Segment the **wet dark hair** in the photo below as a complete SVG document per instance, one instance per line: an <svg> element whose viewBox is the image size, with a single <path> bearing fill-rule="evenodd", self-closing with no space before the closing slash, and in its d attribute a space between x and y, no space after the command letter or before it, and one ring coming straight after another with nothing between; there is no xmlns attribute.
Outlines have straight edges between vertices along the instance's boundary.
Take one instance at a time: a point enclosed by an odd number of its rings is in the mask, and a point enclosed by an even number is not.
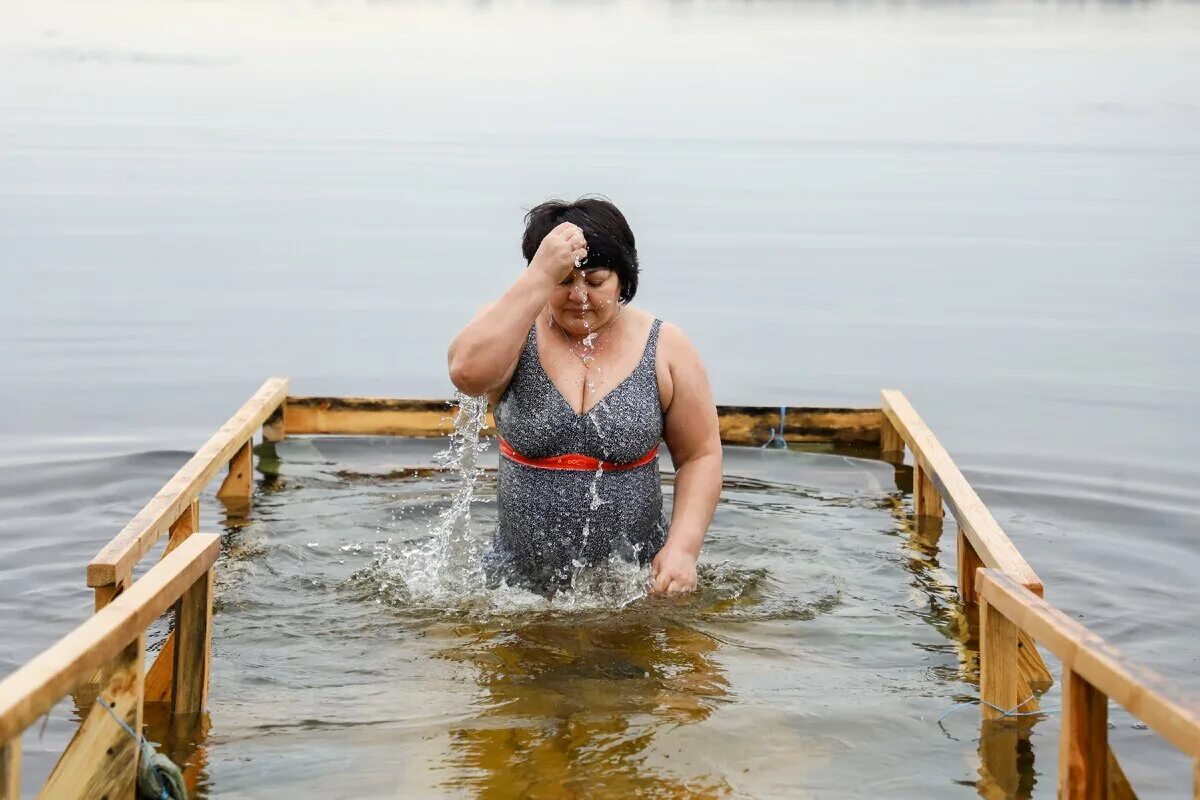
<svg viewBox="0 0 1200 800"><path fill-rule="evenodd" d="M522 252L527 264L531 262L545 236L561 223L570 222L582 228L588 246L588 257L581 263L584 269L609 269L617 273L620 285L620 303L627 303L633 299L637 291L639 268L634 236L622 212L611 202L602 198L585 197L570 203L560 200L550 200L530 209L525 218L526 228L522 241Z"/></svg>

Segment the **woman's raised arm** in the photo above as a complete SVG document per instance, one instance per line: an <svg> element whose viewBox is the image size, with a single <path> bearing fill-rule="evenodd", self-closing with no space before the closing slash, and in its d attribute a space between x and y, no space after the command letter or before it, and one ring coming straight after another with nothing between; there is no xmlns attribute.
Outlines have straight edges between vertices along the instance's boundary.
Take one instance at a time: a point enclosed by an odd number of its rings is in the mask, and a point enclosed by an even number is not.
<svg viewBox="0 0 1200 800"><path fill-rule="evenodd" d="M451 343L448 353L449 376L452 382L463 393L473 396L495 393L510 380L528 332L556 285L569 275L577 260L587 256L586 242L581 229L572 223L562 223L545 236L528 267L499 300L485 306Z"/></svg>

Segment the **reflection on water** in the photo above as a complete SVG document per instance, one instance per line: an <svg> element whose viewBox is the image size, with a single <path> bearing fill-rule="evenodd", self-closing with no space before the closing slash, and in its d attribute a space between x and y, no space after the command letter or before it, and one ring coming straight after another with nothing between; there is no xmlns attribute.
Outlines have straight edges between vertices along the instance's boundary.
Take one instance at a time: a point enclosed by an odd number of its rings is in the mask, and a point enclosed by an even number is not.
<svg viewBox="0 0 1200 800"><path fill-rule="evenodd" d="M457 768L446 787L471 789L477 797L714 797L724 795L729 785L718 775L679 775L668 766L647 764L647 752L660 728L703 722L729 694L729 682L714 658L718 645L709 635L683 626L646 624L643 612L626 612L603 617L572 618L459 630L460 643L442 653L443 658L470 665L477 674L479 714L451 730L452 750L444 762Z"/></svg>
<svg viewBox="0 0 1200 800"><path fill-rule="evenodd" d="M947 787L973 782L979 759L973 741L948 738L928 718L971 690L963 644L945 635L954 629L953 583L938 564L936 538L922 539L908 516L890 465L827 455L732 449L726 455L729 474L702 562L700 591L688 598L623 600L607 586L583 586L552 598L468 595L442 605L395 590L403 578L381 554L421 549L460 495L442 473L395 468L427 459L393 453L413 443L327 439L285 441L262 456L269 469L246 524L231 525L221 564L212 716L200 794L240 793L266 797L342 793L514 797L646 797L837 796L848 787L954 797ZM495 479L487 472L474 489L473 519L485 529L495 521ZM927 766L916 773L905 768L913 758Z"/></svg>

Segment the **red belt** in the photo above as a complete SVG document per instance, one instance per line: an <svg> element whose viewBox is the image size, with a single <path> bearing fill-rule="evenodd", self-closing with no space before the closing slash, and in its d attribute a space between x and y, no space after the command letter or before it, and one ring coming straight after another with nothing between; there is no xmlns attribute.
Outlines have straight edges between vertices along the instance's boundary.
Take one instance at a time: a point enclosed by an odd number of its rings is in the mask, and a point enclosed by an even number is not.
<svg viewBox="0 0 1200 800"><path fill-rule="evenodd" d="M512 461L527 466L545 469L565 470L595 471L601 468L605 471L623 471L633 469L647 464L656 458L658 450L657 444L645 455L632 463L620 463L605 461L581 454L573 453L542 458L528 458L516 452L503 438L498 436L500 451L502 455Z"/></svg>

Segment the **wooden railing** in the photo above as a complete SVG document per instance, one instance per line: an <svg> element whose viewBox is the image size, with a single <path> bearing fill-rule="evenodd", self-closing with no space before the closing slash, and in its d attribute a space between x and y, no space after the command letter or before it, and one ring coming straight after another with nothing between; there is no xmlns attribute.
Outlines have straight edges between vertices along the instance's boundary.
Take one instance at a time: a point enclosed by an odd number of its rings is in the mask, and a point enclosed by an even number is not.
<svg viewBox="0 0 1200 800"><path fill-rule="evenodd" d="M176 608L173 682L169 691L172 714L198 714L204 710L208 696L214 564L219 553L219 537L214 534L194 534L125 591L43 653L0 682L0 800L15 800L20 797L21 733L79 685L99 680L99 698L114 711L94 703L38 795L47 798L131 798L141 751L136 742L114 718L114 714L140 735L145 697L143 675L146 627L172 606Z"/></svg>
<svg viewBox="0 0 1200 800"><path fill-rule="evenodd" d="M449 435L454 429L450 403L445 400L401 399L350 397L287 397L279 432L293 435L362 435L431 438ZM721 405L717 407L721 438L725 445L762 445L778 434L789 444L831 444L853 448L878 449L882 417L881 409L861 408L767 407ZM489 412L484 435L495 434L493 421Z"/></svg>
<svg viewBox="0 0 1200 800"><path fill-rule="evenodd" d="M1200 703L1179 693L1158 675L1129 661L1121 652L1000 570L980 568L976 573L976 586L980 600L981 656L980 698L984 720L993 720L1018 707L1027 697L1019 675L1018 639L1021 634L1030 636L1062 661L1062 714L1059 759L1059 797L1071 800L1102 800L1113 795L1112 759L1107 739L1107 710L1110 697L1194 760L1194 796L1200 797Z"/></svg>
<svg viewBox="0 0 1200 800"><path fill-rule="evenodd" d="M87 566L87 583L95 591L95 608L99 611L129 586L135 565L169 531L169 538L164 551L164 557L185 541L200 526L199 495L218 472L227 468L227 473L216 495L228 505L249 504L253 489L253 434L262 425L264 441L282 439L282 407L286 399L288 380L274 377L266 381L255 393L175 474L149 502L97 555ZM145 677L145 694L149 701L167 701L174 680L176 635L172 630Z"/></svg>
<svg viewBox="0 0 1200 800"><path fill-rule="evenodd" d="M1153 695L1156 677L1127 667L1117 683L1114 670L1093 672L1093 652L1113 652L1076 624L1072 639L1060 633L1071 622L1041 599L1043 585L911 404L898 390L884 390L881 409L843 408L717 406L722 443L732 445L761 445L773 440L801 446L826 446L902 464L906 448L913 456L913 512L920 522L934 522L940 533L944 502L957 524L958 588L965 612L979 609L983 700L1005 710L1021 702L1021 711L1037 710L1036 692L1051 686L1052 677L1035 644L1035 638L1061 657L1066 665L1064 693L1076 711L1067 710L1072 741L1088 742L1072 749L1065 780L1089 787L1106 760L1108 784L1123 788L1113 796L1132 796L1106 742L1097 746L1097 691L1113 697L1196 758L1196 713L1158 699L1138 700ZM287 397L287 379L271 378L177 473L88 566L88 585L95 589L97 616L50 650L70 663L70 675L38 687L37 697L63 696L67 682L83 680L88 670L109 663L105 679L110 687L137 694L137 702L122 706L129 715L145 701L169 701L182 711L202 705L207 686L207 638L199 659L195 608L177 604L175 628L142 683L129 676L141 674L141 641L108 646L116 634L104 634L104 647L93 645L86 656L67 639L92 640L119 615L137 615L137 631L172 602L159 597L170 571L212 545L212 537L197 537L200 492L226 464L229 471L217 495L228 504L249 501L252 491L252 436L261 425L264 442L280 442L288 435L355 435L440 437L453 431L453 407L443 400L336 397ZM37 713L8 708L11 698L32 686L29 669L45 662L48 652L0 685L0 800L10 797L20 759L18 733ZM163 561L131 586L134 565L169 531ZM1090 642L1082 667L1059 651L1084 652L1078 642ZM196 665L203 661L204 690L196 688ZM80 731L100 725L93 709ZM995 712L985 705L985 725ZM129 686L113 684L119 674ZM1072 732L1081 724L1087 735Z"/></svg>

